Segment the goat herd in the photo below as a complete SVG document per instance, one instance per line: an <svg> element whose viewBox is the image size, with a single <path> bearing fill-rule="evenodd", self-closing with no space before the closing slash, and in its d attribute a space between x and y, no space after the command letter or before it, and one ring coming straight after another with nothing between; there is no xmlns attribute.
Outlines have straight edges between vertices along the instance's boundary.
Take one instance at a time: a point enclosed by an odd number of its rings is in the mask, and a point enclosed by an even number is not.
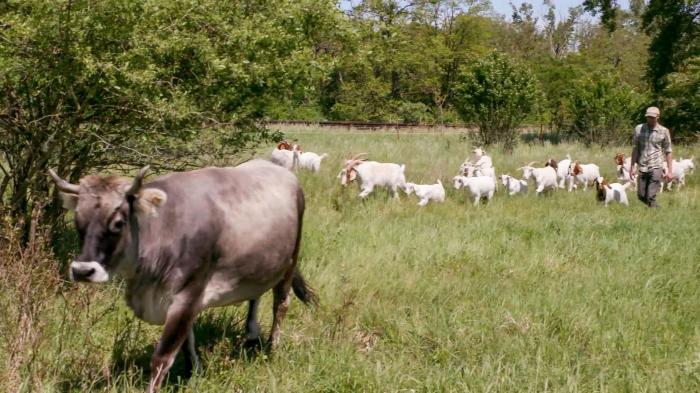
<svg viewBox="0 0 700 393"><path fill-rule="evenodd" d="M518 169L524 173L521 180L504 173L497 178L491 157L481 148L475 148L472 159L467 158L459 167L459 174L452 179L455 189L465 189L470 192L475 206L484 198L490 202L496 190L499 179L509 196L528 193L528 180L533 179L536 187L536 194L566 188L570 192L582 185L584 192L590 184L596 189L596 199L607 206L611 201L629 205L625 190L636 183L631 177L629 171L631 159L620 152L614 158L618 182L609 184L601 175L597 164L581 164L567 155L564 159L557 161L551 158L546 161L543 167L535 167L534 161ZM405 181L405 165L367 161L365 157L368 153L360 153L346 160L342 169L338 176L343 187L359 178L361 191L359 196L363 198L367 196L377 187L384 187L391 190L394 198L398 198L398 189L402 189L408 196L415 193L419 200L418 205L425 206L431 201L444 202L446 192L439 178L435 184L417 184ZM298 168L319 172L322 160L329 155L302 151L301 146L283 140L272 152L270 161L291 170ZM661 186L671 191L673 183L678 183L678 189L685 184L685 177L694 170L694 158L674 160L672 168L673 180ZM664 174L668 170L664 162Z"/></svg>

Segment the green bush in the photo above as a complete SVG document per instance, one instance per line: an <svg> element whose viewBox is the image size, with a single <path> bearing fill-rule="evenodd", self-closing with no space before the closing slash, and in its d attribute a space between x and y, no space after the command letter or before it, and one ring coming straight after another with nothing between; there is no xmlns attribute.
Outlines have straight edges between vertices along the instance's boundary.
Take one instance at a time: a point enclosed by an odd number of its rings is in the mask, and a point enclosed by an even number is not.
<svg viewBox="0 0 700 393"><path fill-rule="evenodd" d="M473 121L479 128L477 136L479 143L486 145L501 143L505 151L512 151L518 140L517 126L534 110L541 98L541 92L534 77L528 68L512 60L505 55L497 52L493 52L476 61L471 67L463 69L456 84L454 96L455 108L465 122Z"/></svg>
<svg viewBox="0 0 700 393"><path fill-rule="evenodd" d="M588 78L574 82L568 93L569 133L587 146L596 145L605 146L615 143L623 142L631 137L632 131L632 126L638 118L640 109L646 100L645 96L635 92L631 87L612 75L603 75L602 77Z"/></svg>

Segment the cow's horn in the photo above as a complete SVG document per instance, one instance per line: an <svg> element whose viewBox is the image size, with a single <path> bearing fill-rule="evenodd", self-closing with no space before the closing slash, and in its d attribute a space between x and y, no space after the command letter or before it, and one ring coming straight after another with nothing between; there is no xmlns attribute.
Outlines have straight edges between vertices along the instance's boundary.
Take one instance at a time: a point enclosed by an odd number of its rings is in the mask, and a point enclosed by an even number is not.
<svg viewBox="0 0 700 393"><path fill-rule="evenodd" d="M127 196L134 195L139 191L142 185L142 182L145 175L150 168L150 167L151 166L147 165L140 170L134 179L131 186L127 192L126 193Z"/></svg>
<svg viewBox="0 0 700 393"><path fill-rule="evenodd" d="M49 169L48 171L56 185L59 190L65 193L74 194L79 194L79 185L72 184L58 176L53 169Z"/></svg>

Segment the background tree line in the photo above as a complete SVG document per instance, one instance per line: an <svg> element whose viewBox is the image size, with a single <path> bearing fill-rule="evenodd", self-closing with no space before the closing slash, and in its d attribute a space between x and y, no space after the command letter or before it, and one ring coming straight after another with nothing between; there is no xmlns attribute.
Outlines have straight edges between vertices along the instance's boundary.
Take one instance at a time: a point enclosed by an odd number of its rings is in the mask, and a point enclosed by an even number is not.
<svg viewBox="0 0 700 393"><path fill-rule="evenodd" d="M234 161L252 146L281 136L260 126L261 118L359 120L444 123L467 122L478 126L477 141L488 144L499 143L508 150L518 141L515 127L522 122L546 125L554 138L573 137L589 145L613 143L627 137L643 106L653 103L663 107L664 121L677 137L695 135L700 128L700 0L648 1L632 0L629 10L620 10L614 0L586 0L580 6L560 11L551 0L544 0L545 16L535 15L533 3L514 4L507 18L496 14L488 0L366 0L336 3L330 0L285 0L224 2L211 0L7 0L0 2L0 195L3 211L25 230L32 212L41 209L47 221L61 226L59 200L47 182L46 169L54 166L60 175L74 181L87 172L114 168L124 171L145 163L168 170ZM600 23L591 14L601 14Z"/></svg>

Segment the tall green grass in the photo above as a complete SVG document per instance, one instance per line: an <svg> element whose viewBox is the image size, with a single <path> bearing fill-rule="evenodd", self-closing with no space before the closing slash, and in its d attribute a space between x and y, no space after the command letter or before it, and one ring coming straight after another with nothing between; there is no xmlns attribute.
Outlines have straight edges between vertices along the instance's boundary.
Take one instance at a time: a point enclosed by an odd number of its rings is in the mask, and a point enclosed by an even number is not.
<svg viewBox="0 0 700 393"><path fill-rule="evenodd" d="M242 350L240 338L246 307L231 307L207 311L199 317L195 328L205 373L182 381L182 360L176 362L165 391L361 392L543 392L685 392L700 391L700 204L698 200L700 174L690 175L687 188L660 195L661 210L648 210L629 191L630 207L612 205L606 209L595 201L593 192L556 192L547 197L525 196L508 198L501 188L490 205L471 206L464 192L452 189L450 180L473 146L455 134L353 134L309 130L287 133L309 151L330 153L319 174L299 173L307 199L300 267L322 299L318 308L307 308L294 300L283 328L283 345L271 356ZM54 300L37 315L43 321L42 338L11 389L51 391L141 391L147 385L149 357L161 329L138 322L124 304L118 283L103 287L63 283L53 294ZM368 152L371 160L405 163L408 180L428 184L440 177L447 188L447 202L419 208L415 196L394 201L381 189L360 201L356 184L342 189L336 176L348 153ZM570 145L521 145L511 156L491 151L497 173L517 174L516 168L532 160L561 159L567 152L582 162L597 162L604 176L614 178L613 154L630 148L590 149ZM264 333L268 333L271 319L269 294L260 310ZM676 147L676 155L700 155L698 147ZM10 294L0 293L3 305L11 308ZM0 359L7 367L8 355L1 353ZM12 341L5 333L0 344ZM266 156L271 147L259 151Z"/></svg>

